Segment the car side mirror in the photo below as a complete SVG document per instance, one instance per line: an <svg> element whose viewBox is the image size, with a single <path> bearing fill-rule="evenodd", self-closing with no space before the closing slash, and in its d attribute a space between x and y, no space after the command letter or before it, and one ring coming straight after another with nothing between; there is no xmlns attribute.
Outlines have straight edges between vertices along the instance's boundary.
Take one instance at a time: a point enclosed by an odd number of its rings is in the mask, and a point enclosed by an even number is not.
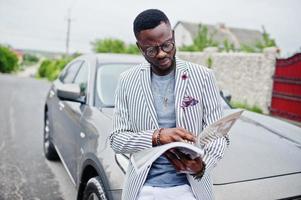
<svg viewBox="0 0 301 200"><path fill-rule="evenodd" d="M230 102L232 97L231 94L226 91L227 92L220 91L220 94L223 98L224 99L229 103Z"/></svg>
<svg viewBox="0 0 301 200"><path fill-rule="evenodd" d="M81 90L79 85L77 84L63 84L57 88L57 96L62 100L66 100L78 102L83 102L80 100L81 94Z"/></svg>

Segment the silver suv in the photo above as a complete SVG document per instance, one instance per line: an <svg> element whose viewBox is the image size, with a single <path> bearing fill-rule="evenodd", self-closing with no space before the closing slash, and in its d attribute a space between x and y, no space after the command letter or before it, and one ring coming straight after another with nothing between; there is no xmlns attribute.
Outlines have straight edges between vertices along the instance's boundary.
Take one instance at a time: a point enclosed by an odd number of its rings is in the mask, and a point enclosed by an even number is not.
<svg viewBox="0 0 301 200"><path fill-rule="evenodd" d="M52 160L60 158L78 191L77 199L116 199L121 200L122 187L128 162L128 156L114 153L109 144L108 138L112 128L112 118L114 103L114 93L120 73L132 66L145 61L142 57L138 56L106 54L80 56L67 65L58 78L53 84L48 94L45 106L44 152L47 159ZM224 157L214 170L212 175L214 186L215 199L258 199L301 199L301 128L280 120L261 114L245 111L242 116L230 131L230 146ZM234 111L230 106L222 99L226 115Z"/></svg>
<svg viewBox="0 0 301 200"><path fill-rule="evenodd" d="M68 64L60 74L58 79L54 81L46 99L44 120L45 124L44 133L44 149L45 157L49 160L55 160L60 159L67 171L72 181L78 189L78 199L121 199L121 192L124 175L128 160L127 155L115 155L109 144L108 139L111 129L112 124L111 120L114 104L114 93L120 73L129 68L144 61L142 57L132 55L96 54L82 56L77 58Z"/></svg>

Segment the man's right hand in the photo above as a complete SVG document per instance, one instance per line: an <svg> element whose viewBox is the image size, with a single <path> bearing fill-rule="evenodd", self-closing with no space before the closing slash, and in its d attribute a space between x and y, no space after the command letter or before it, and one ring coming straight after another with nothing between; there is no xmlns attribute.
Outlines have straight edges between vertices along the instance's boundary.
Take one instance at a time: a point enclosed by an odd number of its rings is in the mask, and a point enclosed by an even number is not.
<svg viewBox="0 0 301 200"><path fill-rule="evenodd" d="M164 128L160 133L160 144L167 144L173 142L193 142L194 144L195 140L195 136L190 132L183 128Z"/></svg>

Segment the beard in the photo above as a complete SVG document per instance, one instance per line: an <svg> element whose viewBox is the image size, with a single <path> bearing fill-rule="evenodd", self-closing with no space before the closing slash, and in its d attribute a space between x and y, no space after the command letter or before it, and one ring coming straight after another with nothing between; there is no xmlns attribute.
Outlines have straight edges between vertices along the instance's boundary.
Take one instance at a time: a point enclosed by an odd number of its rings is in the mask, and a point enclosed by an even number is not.
<svg viewBox="0 0 301 200"><path fill-rule="evenodd" d="M174 55L171 57L166 56L165 58L158 60L153 60L146 57L145 58L150 64L153 72L159 75L166 75L170 73L175 67L175 52Z"/></svg>

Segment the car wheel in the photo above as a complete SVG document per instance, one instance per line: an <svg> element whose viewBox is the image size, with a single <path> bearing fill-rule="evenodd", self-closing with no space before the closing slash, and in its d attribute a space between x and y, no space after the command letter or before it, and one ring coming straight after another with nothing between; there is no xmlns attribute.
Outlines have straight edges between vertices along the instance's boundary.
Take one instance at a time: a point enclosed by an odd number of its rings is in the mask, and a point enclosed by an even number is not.
<svg viewBox="0 0 301 200"><path fill-rule="evenodd" d="M84 191L83 198L84 196L83 200L106 200L108 199L105 193L105 191L100 177L98 176L99 177L94 177L90 179L87 183L86 187Z"/></svg>
<svg viewBox="0 0 301 200"><path fill-rule="evenodd" d="M43 145L44 153L45 157L49 160L58 160L59 158L59 157L50 138L51 132L50 124L49 119L48 113L47 111L45 112L44 127Z"/></svg>

